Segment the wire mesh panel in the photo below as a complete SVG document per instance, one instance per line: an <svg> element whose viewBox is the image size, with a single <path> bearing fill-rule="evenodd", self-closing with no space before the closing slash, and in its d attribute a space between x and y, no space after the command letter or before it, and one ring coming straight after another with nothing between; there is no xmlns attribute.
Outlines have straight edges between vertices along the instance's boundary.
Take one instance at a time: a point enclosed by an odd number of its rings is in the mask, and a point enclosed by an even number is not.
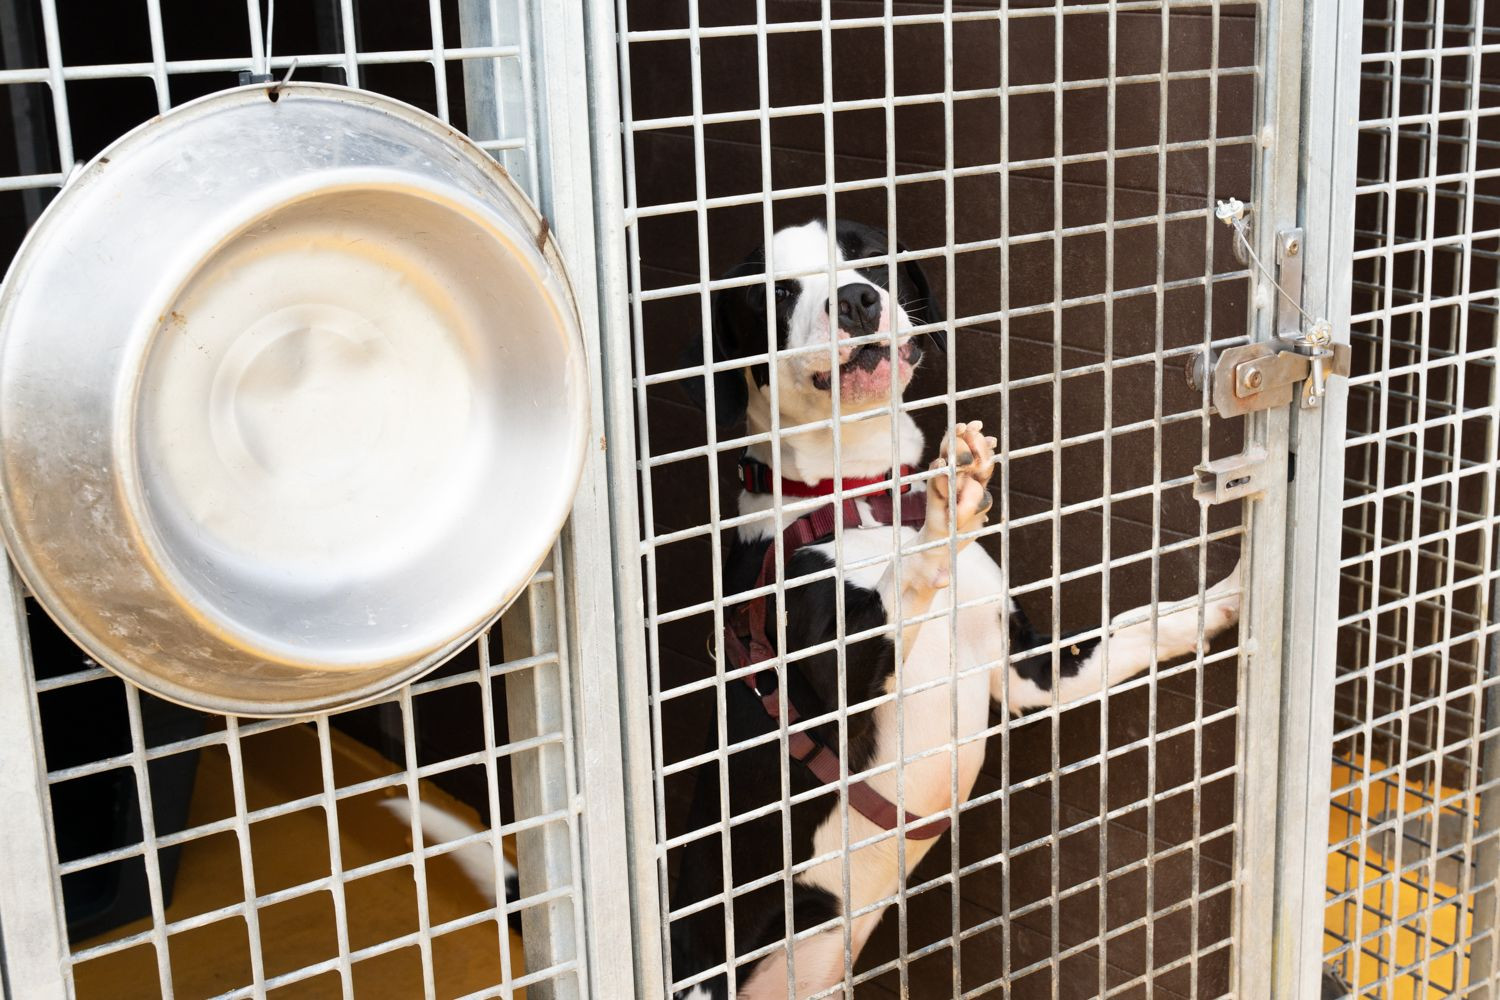
<svg viewBox="0 0 1500 1000"><path fill-rule="evenodd" d="M579 714L598 703L577 672L577 635L610 624L608 615L580 624L577 603L610 593L579 577L571 533L500 623L432 676L374 705L310 719L266 721L204 715L143 694L94 664L5 579L0 599L22 628L3 628L7 724L4 729L6 870L0 901L7 989L12 997L485 997L589 995L592 979L586 948L584 871L608 858L587 859L592 783L619 779L607 765L580 771ZM548 116L585 99L561 74L549 90L533 51L538 39L580 47L581 23L524 4L443 0L395 5L354 0L275 4L154 0L141 4L84 5L18 0L0 3L0 259L6 262L74 166L132 127L192 98L238 84L243 70L364 87L410 102L465 131L506 166L530 195L567 213L567 170L549 159ZM611 650L589 656L610 674ZM594 727L594 738L612 741L608 724Z"/></svg>
<svg viewBox="0 0 1500 1000"><path fill-rule="evenodd" d="M1500 219L1495 153L1500 141L1500 5L1467 0L1366 0L1360 87L1352 316L1353 369L1349 391L1324 957L1356 995L1364 997L1490 996L1494 973L1496 813L1495 620L1496 328Z"/></svg>
<svg viewBox="0 0 1500 1000"><path fill-rule="evenodd" d="M1205 389L1190 388L1181 369L1205 348L1233 346L1263 331L1248 270L1212 211L1219 197L1251 198L1262 177L1263 64L1278 8L1216 1L1034 4L626 0L618 5L625 180L640 526L626 541L641 560L650 705L652 844L667 996L1241 996L1241 962L1263 959L1240 886L1260 825L1247 826L1247 749L1254 732L1275 732L1274 712L1248 722L1266 677L1223 618L1244 580L1218 584L1251 548L1247 502L1204 507L1193 497L1194 467L1250 444L1239 421L1210 420ZM956 426L975 420L995 442L987 521L933 531L931 517L891 526L910 495L944 489L968 458L930 465ZM924 546L957 562L930 605L901 604ZM851 497L855 507L799 538L793 523ZM952 822L942 838L910 836L932 817ZM1271 484L1262 508L1274 523L1285 495ZM908 330L924 355L907 385ZM1277 616L1278 595L1244 605Z"/></svg>

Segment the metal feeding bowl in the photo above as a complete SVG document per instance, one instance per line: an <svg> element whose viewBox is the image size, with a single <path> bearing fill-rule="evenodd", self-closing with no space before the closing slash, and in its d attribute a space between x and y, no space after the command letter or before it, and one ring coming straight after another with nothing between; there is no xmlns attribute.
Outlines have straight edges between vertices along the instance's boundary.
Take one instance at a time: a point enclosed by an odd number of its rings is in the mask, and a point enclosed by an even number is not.
<svg viewBox="0 0 1500 1000"><path fill-rule="evenodd" d="M587 378L576 306L546 225L505 173L482 151L439 121L398 102L346 88L307 84L233 89L183 106L119 139L73 178L30 233L0 291L0 521L13 562L43 607L97 661L159 696L213 712L292 716L366 701L418 676L466 645L519 593L548 552L568 513L581 473L588 422Z"/></svg>

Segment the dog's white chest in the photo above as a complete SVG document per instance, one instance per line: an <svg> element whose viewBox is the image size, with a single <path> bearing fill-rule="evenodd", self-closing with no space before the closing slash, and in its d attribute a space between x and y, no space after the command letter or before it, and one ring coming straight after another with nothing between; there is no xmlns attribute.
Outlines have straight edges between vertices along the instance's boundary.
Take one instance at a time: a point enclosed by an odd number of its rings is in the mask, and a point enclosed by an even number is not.
<svg viewBox="0 0 1500 1000"><path fill-rule="evenodd" d="M872 766L892 763L903 756L907 762L902 770L906 811L922 815L950 807L955 789L961 802L967 795L983 762L985 741L973 737L988 727L990 691L989 665L999 668L1004 652L1004 612L1008 599L1003 571L979 545L971 545L959 554L953 584L936 593L929 612L935 616L923 625L887 685L887 691L900 696L876 709L876 749ZM891 552L892 529L885 525L844 533L844 563L853 563ZM848 572L847 582L876 590L884 564ZM893 770L872 778L873 786L896 802L897 778ZM902 545L913 545L917 531L902 528ZM956 591L961 608L955 616L947 614ZM898 609L886 607L887 621L894 621ZM956 771L953 749L957 745Z"/></svg>

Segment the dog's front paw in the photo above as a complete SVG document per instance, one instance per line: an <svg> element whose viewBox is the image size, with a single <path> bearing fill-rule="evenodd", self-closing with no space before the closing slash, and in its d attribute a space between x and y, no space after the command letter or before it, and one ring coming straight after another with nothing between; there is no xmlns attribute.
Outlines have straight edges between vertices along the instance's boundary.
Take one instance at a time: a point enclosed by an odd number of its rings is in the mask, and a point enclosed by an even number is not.
<svg viewBox="0 0 1500 1000"><path fill-rule="evenodd" d="M1241 579L1241 565L1237 563L1233 571L1210 589L1205 596L1209 599L1205 609L1205 632L1210 635L1216 635L1237 623L1240 617L1242 592Z"/></svg>
<svg viewBox="0 0 1500 1000"><path fill-rule="evenodd" d="M1111 642L1132 637L1142 640L1148 649L1150 638L1154 633L1156 644L1156 660L1164 662L1190 653L1199 648L1200 621L1203 640L1210 640L1232 627L1239 620L1242 594L1240 569L1237 565L1234 571L1198 597L1190 598L1158 606L1154 622L1150 617L1140 621L1143 612L1149 611L1143 608L1121 614L1111 621ZM1112 651L1110 663L1117 663L1116 654Z"/></svg>
<svg viewBox="0 0 1500 1000"><path fill-rule="evenodd" d="M926 518L922 538L929 542L948 538L953 531L961 536L975 531L985 524L993 502L987 488L994 469L995 439L983 435L982 422L957 424L950 435L945 436L939 456L928 468L939 474L928 482ZM933 588L947 586L951 578L948 547L944 545L924 552L925 575ZM956 547L961 550L969 545L974 539L959 537ZM950 518L950 495L953 505Z"/></svg>
<svg viewBox="0 0 1500 1000"><path fill-rule="evenodd" d="M982 422L976 421L956 425L941 445L939 456L928 468L945 474L934 478L929 482L926 528L930 537L945 537L950 531L949 493L954 494L953 527L960 535L982 527L992 506L992 499L987 489L994 467L995 438L984 436ZM971 540L960 540L960 545L965 545Z"/></svg>

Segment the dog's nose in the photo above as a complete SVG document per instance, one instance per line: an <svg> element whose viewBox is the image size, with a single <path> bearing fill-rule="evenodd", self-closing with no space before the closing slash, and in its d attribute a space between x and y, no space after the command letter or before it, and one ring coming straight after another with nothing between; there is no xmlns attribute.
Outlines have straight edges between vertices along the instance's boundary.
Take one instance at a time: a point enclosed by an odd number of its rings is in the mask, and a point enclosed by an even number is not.
<svg viewBox="0 0 1500 1000"><path fill-rule="evenodd" d="M877 290L873 285L866 283L851 283L840 288L838 298L840 327L859 333L873 332L878 328L881 312L880 298Z"/></svg>

